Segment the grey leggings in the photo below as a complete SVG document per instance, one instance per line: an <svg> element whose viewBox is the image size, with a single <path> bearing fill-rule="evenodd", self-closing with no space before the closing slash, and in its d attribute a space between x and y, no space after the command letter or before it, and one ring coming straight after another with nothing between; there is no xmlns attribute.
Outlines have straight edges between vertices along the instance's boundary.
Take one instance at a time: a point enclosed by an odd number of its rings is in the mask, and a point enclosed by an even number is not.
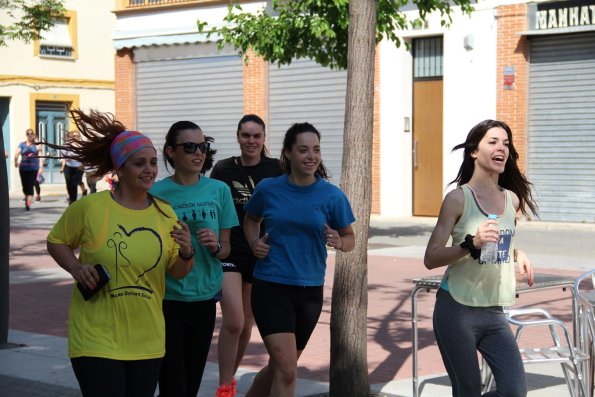
<svg viewBox="0 0 595 397"><path fill-rule="evenodd" d="M482 395L486 397L525 397L527 393L525 374L523 364L514 336L501 307L497 306L489 307L473 307L460 304L453 299L448 291L440 288L437 294L437 299L433 316L434 331L439 348L452 385L452 397L481 397L481 378L477 350L481 353L493 372L497 389Z"/></svg>

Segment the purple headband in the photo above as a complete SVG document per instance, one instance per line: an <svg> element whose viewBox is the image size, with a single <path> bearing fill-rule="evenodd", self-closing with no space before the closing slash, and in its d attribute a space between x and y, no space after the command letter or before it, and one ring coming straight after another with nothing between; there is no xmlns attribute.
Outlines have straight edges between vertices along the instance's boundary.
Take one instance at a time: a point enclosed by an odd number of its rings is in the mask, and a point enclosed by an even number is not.
<svg viewBox="0 0 595 397"><path fill-rule="evenodd" d="M110 153L113 165L117 171L131 155L144 148L149 147L154 148L152 141L145 135L139 132L126 130L116 136L112 142L110 148Z"/></svg>

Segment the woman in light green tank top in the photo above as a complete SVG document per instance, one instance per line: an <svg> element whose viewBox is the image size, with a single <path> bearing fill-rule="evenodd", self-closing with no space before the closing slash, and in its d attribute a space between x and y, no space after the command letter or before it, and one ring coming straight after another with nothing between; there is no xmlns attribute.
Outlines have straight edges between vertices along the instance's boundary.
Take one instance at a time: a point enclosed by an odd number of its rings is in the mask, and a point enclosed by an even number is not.
<svg viewBox="0 0 595 397"><path fill-rule="evenodd" d="M518 154L513 145L511 130L504 122L485 120L471 129L465 142L452 149L464 149L464 159L457 176L452 183L456 182L458 188L447 194L443 202L438 220L427 246L424 262L428 269L448 266L438 293L434 313L434 331L453 389L453 396L475 397L481 395L481 380L477 351L481 353L494 373L498 390L490 391L483 396L525 397L527 392L523 366L516 342L503 313L503 306L514 304L515 290L514 262L518 263L519 273L526 275L529 285L533 284L533 269L524 251L514 249L515 217L519 210L524 214L537 212L537 207L531 193L531 185L518 168ZM496 263L485 263L480 260L481 247L488 242L498 243L498 257ZM497 214L496 219L491 219L487 214ZM451 236L452 246L445 246Z"/></svg>

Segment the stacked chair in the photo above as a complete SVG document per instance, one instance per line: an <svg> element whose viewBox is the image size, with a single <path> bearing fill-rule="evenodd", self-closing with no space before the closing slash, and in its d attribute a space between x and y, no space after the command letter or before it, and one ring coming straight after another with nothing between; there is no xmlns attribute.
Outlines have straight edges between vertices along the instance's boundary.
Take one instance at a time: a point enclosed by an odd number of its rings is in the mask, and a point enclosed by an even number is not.
<svg viewBox="0 0 595 397"><path fill-rule="evenodd" d="M590 293L577 289L581 281L593 276L594 270L581 278L577 279L574 285L574 305L576 333L575 344L565 323L553 317L550 313L543 309L538 308L506 309L506 315L509 323L516 327L516 338L524 364L543 363L560 364L563 372L571 397L593 397L593 363L589 360L595 346L595 320L593 308L595 301L594 278L591 278ZM523 331L528 328L542 328L548 331L552 342L544 346L528 346L522 338ZM488 365L484 361L482 366L483 382L483 392L485 393L491 389L493 377Z"/></svg>
<svg viewBox="0 0 595 397"><path fill-rule="evenodd" d="M595 351L595 268L577 278L573 286L575 322L575 346L592 358ZM584 372L584 377L589 397L595 396L594 378L595 360L591 359Z"/></svg>

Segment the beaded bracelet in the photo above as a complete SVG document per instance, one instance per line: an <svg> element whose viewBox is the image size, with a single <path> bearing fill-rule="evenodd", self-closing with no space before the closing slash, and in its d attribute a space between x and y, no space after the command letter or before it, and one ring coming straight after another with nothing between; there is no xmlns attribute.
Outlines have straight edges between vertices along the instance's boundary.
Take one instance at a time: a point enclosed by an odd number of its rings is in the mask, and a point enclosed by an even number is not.
<svg viewBox="0 0 595 397"><path fill-rule="evenodd" d="M195 251L194 246L191 246L191 252L185 255L181 253L183 252L180 249L178 252L179 257L184 260L189 260L193 258L195 254Z"/></svg>

